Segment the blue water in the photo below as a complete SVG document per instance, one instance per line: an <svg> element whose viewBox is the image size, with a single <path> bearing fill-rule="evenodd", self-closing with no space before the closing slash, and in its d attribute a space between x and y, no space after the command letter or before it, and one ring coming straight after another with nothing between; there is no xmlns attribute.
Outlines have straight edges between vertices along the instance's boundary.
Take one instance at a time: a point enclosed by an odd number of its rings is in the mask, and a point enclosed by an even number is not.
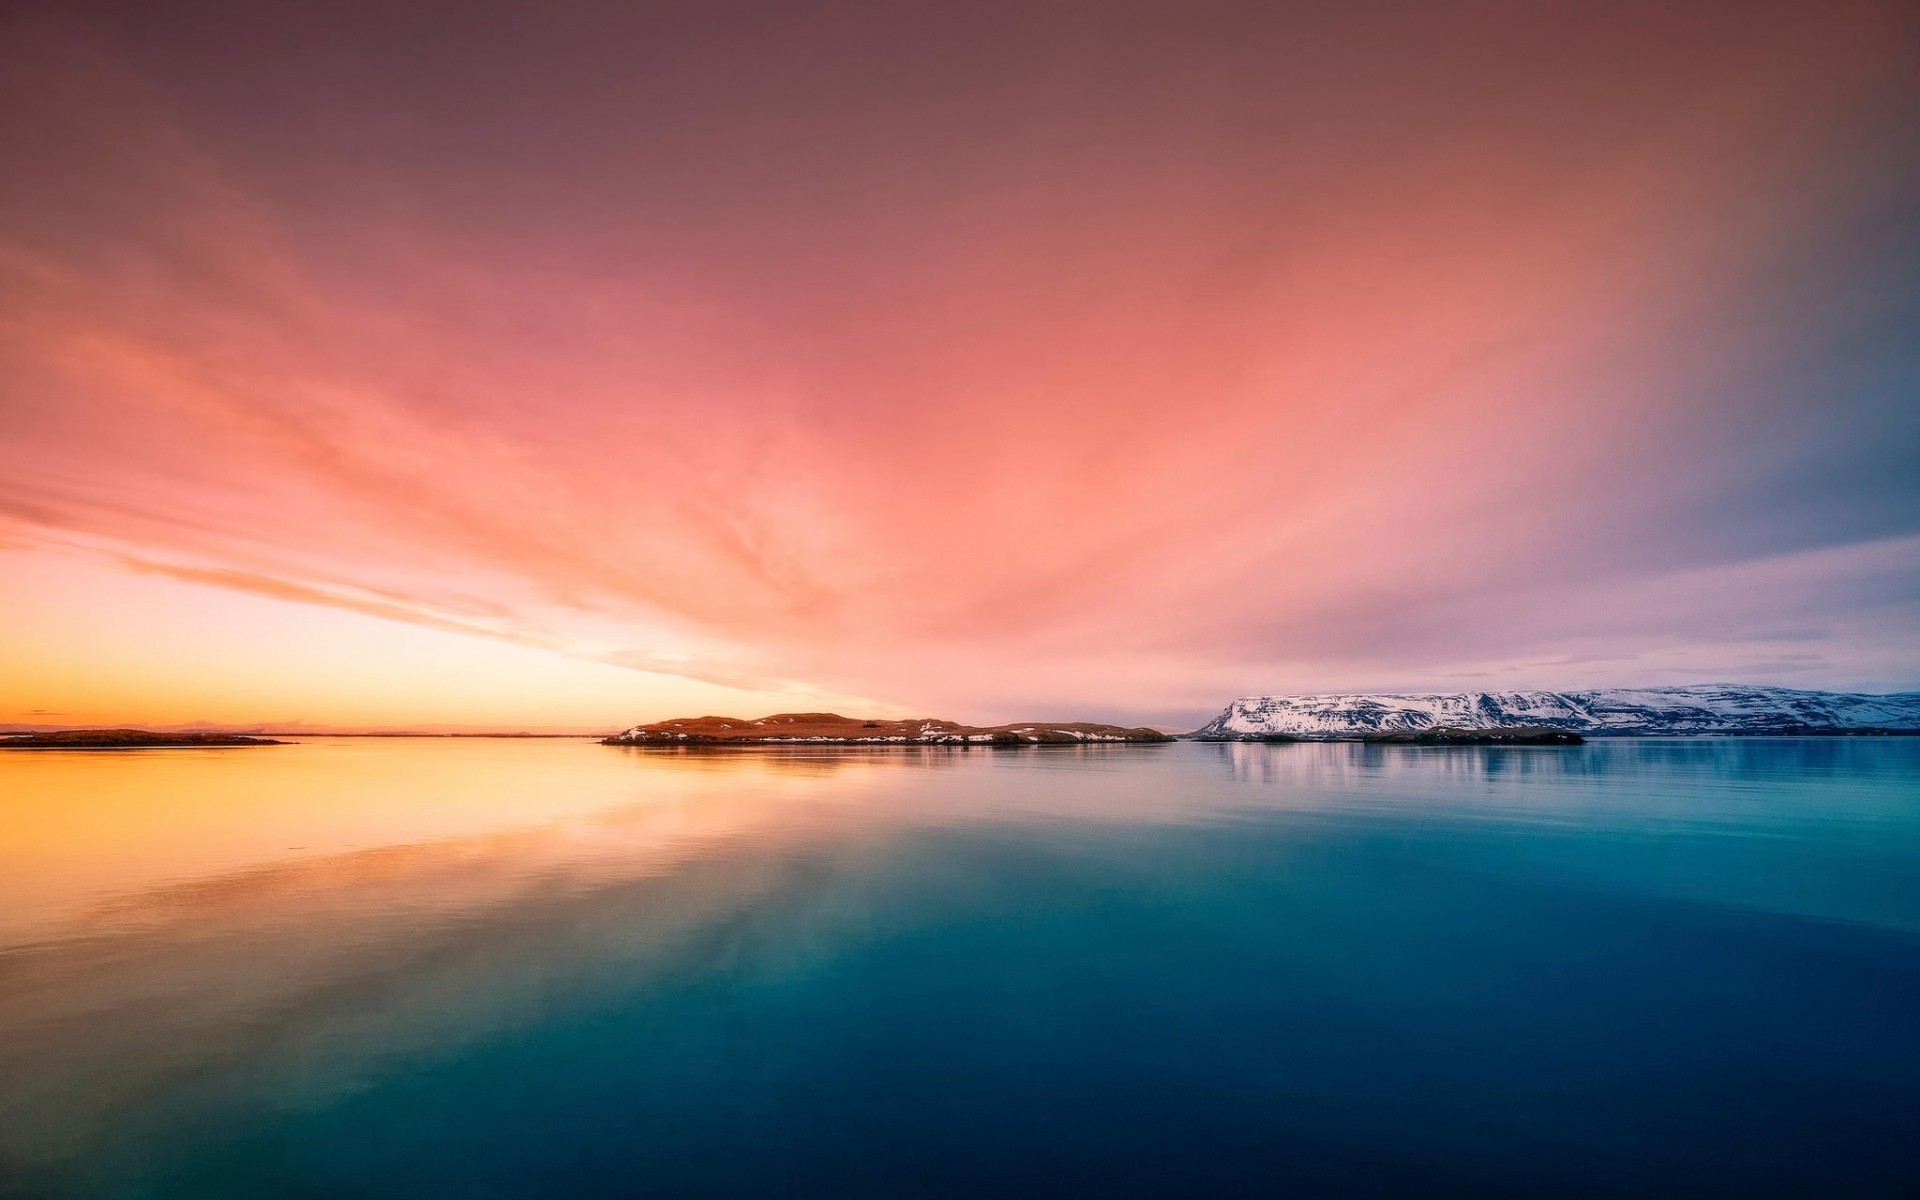
<svg viewBox="0 0 1920 1200"><path fill-rule="evenodd" d="M0 958L0 1193L58 1196L1781 1196L1920 1195L1920 739L1602 741L1573 749L1195 745L1087 750L671 755L564 742L322 743L269 752L202 752L45 767L4 805L121 804L232 785L248 821L297 810L273 855L228 846L219 862L154 867L129 847L80 832L32 850L73 870L116 853L154 878L44 896ZM198 813L203 841L241 820Z"/></svg>

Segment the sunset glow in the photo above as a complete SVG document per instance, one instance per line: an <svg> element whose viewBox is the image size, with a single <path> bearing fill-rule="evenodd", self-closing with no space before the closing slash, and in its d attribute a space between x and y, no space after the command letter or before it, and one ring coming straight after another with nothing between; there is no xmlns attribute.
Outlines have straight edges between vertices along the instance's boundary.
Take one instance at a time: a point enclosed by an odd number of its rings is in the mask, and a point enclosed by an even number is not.
<svg viewBox="0 0 1920 1200"><path fill-rule="evenodd" d="M1920 417L1914 369L1920 97L1914 8L1895 3L1352 8L1075 6L613 6L510 15L462 5L379 21L355 4L14 5L0 26L0 724L189 723L596 730L683 713L827 708L993 722L1051 714L1182 726L1247 692L1738 681L1887 689L1920 685Z"/></svg>

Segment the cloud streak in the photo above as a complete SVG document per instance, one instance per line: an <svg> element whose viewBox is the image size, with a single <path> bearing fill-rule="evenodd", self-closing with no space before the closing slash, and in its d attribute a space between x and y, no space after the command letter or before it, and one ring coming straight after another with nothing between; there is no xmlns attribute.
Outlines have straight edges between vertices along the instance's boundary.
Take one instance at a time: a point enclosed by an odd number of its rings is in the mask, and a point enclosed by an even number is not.
<svg viewBox="0 0 1920 1200"><path fill-rule="evenodd" d="M1899 5L1744 6L1737 32L1707 7L1631 6L1604 21L1470 5L1362 24L1222 6L1172 20L1162 11L844 16L748 6L728 22L573 8L532 29L454 21L430 66L354 21L206 4L161 25L135 7L9 18L0 149L18 186L0 208L0 500L13 553L65 539L103 547L132 572L750 689L822 688L984 719L1032 698L1118 712L1184 711L1210 689L1314 688L1504 672L1552 685L1556 658L1612 663L1633 683L1799 628L1806 649L1752 669L1834 683L1915 676L1912 575L1862 564L1911 554L1920 496L1895 461L1917 418L1887 398L1913 381L1898 316L1915 308L1911 276L1870 266L1915 251L1884 199L1920 179L1897 115L1916 111L1912 16ZM1808 591L1750 563L1835 563L1825 623ZM605 47L649 47L636 65Z"/></svg>

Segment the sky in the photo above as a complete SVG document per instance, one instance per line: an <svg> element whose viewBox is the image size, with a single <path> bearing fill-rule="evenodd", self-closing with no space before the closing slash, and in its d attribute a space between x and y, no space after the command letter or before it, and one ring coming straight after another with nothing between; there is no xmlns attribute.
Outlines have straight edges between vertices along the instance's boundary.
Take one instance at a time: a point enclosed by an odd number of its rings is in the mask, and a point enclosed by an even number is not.
<svg viewBox="0 0 1920 1200"><path fill-rule="evenodd" d="M1910 3L922 4L26 3L0 14L0 724L203 723L321 728L605 729L679 715L818 709L987 721L1072 717L1192 727L1241 694L1743 682L1883 691L1920 687L1920 14Z"/></svg>

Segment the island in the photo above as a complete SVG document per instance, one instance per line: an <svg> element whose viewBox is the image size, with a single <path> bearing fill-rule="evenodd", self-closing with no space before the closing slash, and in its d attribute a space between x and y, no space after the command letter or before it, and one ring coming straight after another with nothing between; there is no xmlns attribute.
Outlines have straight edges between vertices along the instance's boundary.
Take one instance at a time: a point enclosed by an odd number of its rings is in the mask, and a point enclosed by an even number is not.
<svg viewBox="0 0 1920 1200"><path fill-rule="evenodd" d="M1219 716L1189 736L1206 741L1360 741L1382 735L1417 734L1444 729L1555 729L1590 737L1627 736L1920 736L1920 692L1887 694L1843 693L1736 684L1694 684L1643 688L1607 688L1579 691L1477 691L1454 693L1359 693L1249 696L1232 701Z"/></svg>
<svg viewBox="0 0 1920 1200"><path fill-rule="evenodd" d="M228 747L288 744L276 739L256 736L214 732L158 732L136 729L84 729L0 735L0 749L74 749L97 750Z"/></svg>
<svg viewBox="0 0 1920 1200"><path fill-rule="evenodd" d="M1081 722L1031 722L980 728L932 718L889 720L851 718L832 713L784 713L756 719L711 716L675 719L635 726L601 741L605 745L643 747L790 745L934 745L996 747L1170 742L1171 736L1152 729Z"/></svg>

